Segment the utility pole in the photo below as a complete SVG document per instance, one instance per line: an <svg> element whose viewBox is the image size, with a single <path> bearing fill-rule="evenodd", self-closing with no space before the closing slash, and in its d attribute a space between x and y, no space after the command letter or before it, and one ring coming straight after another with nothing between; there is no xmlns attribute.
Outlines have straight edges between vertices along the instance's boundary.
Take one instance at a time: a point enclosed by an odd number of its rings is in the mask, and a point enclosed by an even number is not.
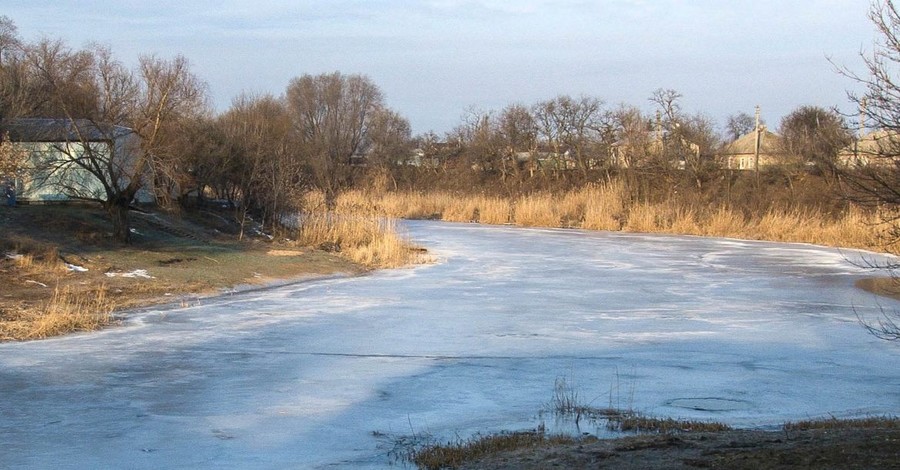
<svg viewBox="0 0 900 470"><path fill-rule="evenodd" d="M759 166L759 162L761 143L760 111L760 107L758 104L755 108L755 135L754 158L754 168L757 188L759 188L760 179Z"/></svg>

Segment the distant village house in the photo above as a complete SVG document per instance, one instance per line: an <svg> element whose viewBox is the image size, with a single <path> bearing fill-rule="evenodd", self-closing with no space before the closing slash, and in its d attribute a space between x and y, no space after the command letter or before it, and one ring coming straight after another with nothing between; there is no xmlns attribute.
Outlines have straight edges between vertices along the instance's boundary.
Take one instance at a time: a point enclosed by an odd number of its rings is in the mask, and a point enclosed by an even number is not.
<svg viewBox="0 0 900 470"><path fill-rule="evenodd" d="M782 160L780 156L781 136L767 130L765 127L760 127L758 131L754 130L740 137L736 140L726 145L721 153L722 160L726 169L737 170L755 170L779 164Z"/></svg>

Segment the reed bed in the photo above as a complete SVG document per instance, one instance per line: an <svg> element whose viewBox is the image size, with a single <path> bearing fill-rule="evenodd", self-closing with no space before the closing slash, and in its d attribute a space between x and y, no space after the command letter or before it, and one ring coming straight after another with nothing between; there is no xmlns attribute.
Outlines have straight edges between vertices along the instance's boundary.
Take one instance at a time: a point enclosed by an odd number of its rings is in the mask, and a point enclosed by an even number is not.
<svg viewBox="0 0 900 470"><path fill-rule="evenodd" d="M618 182L600 186L589 186L579 191L584 201L584 220L581 228L593 230L616 231L622 230L626 212L625 193L624 184Z"/></svg>
<svg viewBox="0 0 900 470"><path fill-rule="evenodd" d="M560 207L557 203L558 201L550 194L544 193L522 197L515 201L513 214L514 224L527 227L561 227Z"/></svg>
<svg viewBox="0 0 900 470"><path fill-rule="evenodd" d="M808 243L886 251L895 247L884 247L878 216L854 207L835 217L815 209L777 208L762 214L746 214L739 209L727 206L711 207L676 201L658 203L629 201L624 183L614 181L606 184L593 184L561 194L537 193L512 198L495 196L459 194L440 191L430 192L404 192L352 191L339 197L338 211L347 214L363 214L412 219L432 219L459 222L476 222L488 224L511 224L529 227L557 227L649 233L664 233Z"/></svg>
<svg viewBox="0 0 900 470"><path fill-rule="evenodd" d="M410 242L399 235L392 220L370 215L352 215L321 213L307 213L302 216L296 232L297 243L306 246L316 246L334 252L364 266L371 268L382 268L399 267L420 261L422 251L412 246Z"/></svg>

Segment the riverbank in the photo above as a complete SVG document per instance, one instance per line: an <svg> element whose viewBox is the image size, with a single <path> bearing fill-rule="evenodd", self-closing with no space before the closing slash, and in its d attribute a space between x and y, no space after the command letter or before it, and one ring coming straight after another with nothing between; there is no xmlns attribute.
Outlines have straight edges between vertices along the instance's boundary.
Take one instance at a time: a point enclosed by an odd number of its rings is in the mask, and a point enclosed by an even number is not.
<svg viewBox="0 0 900 470"><path fill-rule="evenodd" d="M132 213L132 244L122 245L110 239L111 230L103 212L94 206L25 206L0 208L0 225L3 229L0 247L0 340L38 339L74 331L98 329L116 322L117 311L162 303L181 302L229 291L237 286L259 286L288 280L333 275L337 273L356 274L366 271L366 267L339 255L313 247L303 247L294 242L274 239L262 233L253 233L238 241L234 224L216 212L199 212L176 217L158 213Z"/></svg>
<svg viewBox="0 0 900 470"><path fill-rule="evenodd" d="M897 457L900 453L900 431L895 420L887 420L870 427L851 421L824 421L819 429L784 429L776 431L742 430L714 432L641 435L609 440L585 439L562 444L551 443L491 454L455 467L443 468L513 470L534 470L550 468L583 469L609 468L631 470L720 468L725 469L881 469L900 468Z"/></svg>

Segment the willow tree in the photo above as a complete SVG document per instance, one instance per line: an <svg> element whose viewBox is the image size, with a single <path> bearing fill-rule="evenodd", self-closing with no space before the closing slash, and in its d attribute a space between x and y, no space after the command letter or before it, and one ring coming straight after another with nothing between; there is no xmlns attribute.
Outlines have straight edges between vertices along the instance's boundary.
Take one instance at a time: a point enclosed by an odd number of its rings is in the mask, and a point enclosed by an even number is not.
<svg viewBox="0 0 900 470"><path fill-rule="evenodd" d="M287 89L286 97L297 135L298 143L309 169L313 184L323 192L328 210L335 209L338 194L351 180L351 166L354 155L360 151L373 116L377 110L383 107L383 99L381 91L368 77L354 74L348 75L335 72L330 74L306 75L292 79Z"/></svg>
<svg viewBox="0 0 900 470"><path fill-rule="evenodd" d="M293 192L302 180L299 165L293 150L294 140L290 116L283 101L270 95L254 96L242 95L234 100L231 107L219 120L224 135L225 151L217 163L227 171L230 183L235 190L236 221L240 224L242 237L247 216L251 211L261 216L265 225L272 227L278 224L280 216L295 210Z"/></svg>

